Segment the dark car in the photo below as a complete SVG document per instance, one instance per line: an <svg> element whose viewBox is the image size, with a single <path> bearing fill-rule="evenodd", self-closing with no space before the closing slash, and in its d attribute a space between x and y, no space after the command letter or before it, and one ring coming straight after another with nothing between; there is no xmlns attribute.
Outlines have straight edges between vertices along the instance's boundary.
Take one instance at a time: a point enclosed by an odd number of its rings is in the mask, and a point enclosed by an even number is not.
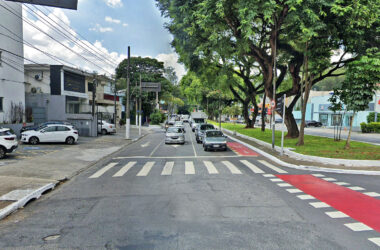
<svg viewBox="0 0 380 250"><path fill-rule="evenodd" d="M27 126L22 127L20 130L20 134L26 131L32 130L36 130L41 127L52 124L60 124L72 126L75 130L76 129L75 126L68 122L60 121L48 121L50 122L45 122L37 125Z"/></svg>
<svg viewBox="0 0 380 250"><path fill-rule="evenodd" d="M197 128L195 132L196 138L197 143L202 143L203 138L204 134L207 130L213 130L215 129L213 125L211 124L202 124L198 127L200 128Z"/></svg>
<svg viewBox="0 0 380 250"><path fill-rule="evenodd" d="M311 120L313 121L305 121L305 127L321 127L322 125L322 123L317 121Z"/></svg>

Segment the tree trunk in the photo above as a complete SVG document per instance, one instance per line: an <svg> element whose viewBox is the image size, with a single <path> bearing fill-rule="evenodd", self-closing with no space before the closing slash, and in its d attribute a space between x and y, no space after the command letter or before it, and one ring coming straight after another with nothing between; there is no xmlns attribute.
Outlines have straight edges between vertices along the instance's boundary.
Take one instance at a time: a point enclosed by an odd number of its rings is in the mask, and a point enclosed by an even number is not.
<svg viewBox="0 0 380 250"><path fill-rule="evenodd" d="M264 95L262 104L261 121L262 122L261 127L261 131L264 132L265 132L265 106L266 102L265 104L266 98L266 93L264 90Z"/></svg>
<svg viewBox="0 0 380 250"><path fill-rule="evenodd" d="M349 132L345 146L345 149L350 149L350 145L351 135L352 130L353 120L355 113L353 113L353 114L350 118L350 127Z"/></svg>
<svg viewBox="0 0 380 250"><path fill-rule="evenodd" d="M253 126L252 122L249 118L249 100L248 102L244 102L243 105L243 116L246 123L246 128L253 128Z"/></svg>
<svg viewBox="0 0 380 250"><path fill-rule="evenodd" d="M301 109L301 113L302 115L300 129L298 141L296 145L299 146L303 146L304 144L304 136L305 120L307 103L308 93L308 81L309 83L308 74L308 54L307 56L308 50L308 42L306 42L305 52L304 56L305 60L304 61L304 69L302 75L303 75L303 79L301 82ZM304 84L304 82L306 86L304 91ZM304 94L303 95L303 90L304 92Z"/></svg>
<svg viewBox="0 0 380 250"><path fill-rule="evenodd" d="M299 137L299 132L297 124L294 117L292 113L293 109L291 108L286 107L285 112L285 121L284 121L288 131L287 135L284 137L289 138L295 138Z"/></svg>

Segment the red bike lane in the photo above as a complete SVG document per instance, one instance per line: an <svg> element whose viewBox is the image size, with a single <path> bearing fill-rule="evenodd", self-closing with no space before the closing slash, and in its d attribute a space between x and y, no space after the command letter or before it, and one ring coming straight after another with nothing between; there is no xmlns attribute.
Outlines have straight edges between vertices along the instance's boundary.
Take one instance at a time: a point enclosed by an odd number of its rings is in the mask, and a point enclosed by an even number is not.
<svg viewBox="0 0 380 250"><path fill-rule="evenodd" d="M236 153L243 156L258 156L259 154L245 146L240 143L236 142L227 142L227 146Z"/></svg>

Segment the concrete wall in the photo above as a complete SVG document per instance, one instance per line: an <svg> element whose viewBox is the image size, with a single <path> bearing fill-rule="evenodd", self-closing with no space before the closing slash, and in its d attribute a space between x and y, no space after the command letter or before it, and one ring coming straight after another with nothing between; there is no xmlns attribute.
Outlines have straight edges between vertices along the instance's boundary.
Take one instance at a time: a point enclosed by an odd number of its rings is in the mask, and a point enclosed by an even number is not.
<svg viewBox="0 0 380 250"><path fill-rule="evenodd" d="M0 123L9 122L10 108L12 102L17 104L21 103L25 108L25 98L24 75L24 68L23 66L24 62L22 58L23 54L23 44L15 42L6 36L0 36L0 48L2 60L0 67L0 97L3 97L3 109L0 113ZM3 8L0 8L1 23L13 32L17 34L21 37L23 36L23 28L21 19ZM18 15L22 15L22 8L21 4L7 1L1 1L1 4L8 8L9 5ZM0 27L1 32L7 35L13 36L10 32ZM19 56L14 55L6 51L9 51Z"/></svg>
<svg viewBox="0 0 380 250"><path fill-rule="evenodd" d="M38 90L37 93L44 93L49 94L51 93L50 86L50 70L27 70L27 68L25 68L25 83L26 81L25 91L26 93L30 93L32 92L32 88L36 88ZM37 75L41 75L42 76L41 80L36 80L35 76Z"/></svg>

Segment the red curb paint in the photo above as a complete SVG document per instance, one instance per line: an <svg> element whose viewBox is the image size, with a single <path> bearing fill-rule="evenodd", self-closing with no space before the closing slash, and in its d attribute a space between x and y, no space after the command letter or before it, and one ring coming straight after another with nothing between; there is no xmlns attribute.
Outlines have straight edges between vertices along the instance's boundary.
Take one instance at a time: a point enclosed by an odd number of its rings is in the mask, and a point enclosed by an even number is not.
<svg viewBox="0 0 380 250"><path fill-rule="evenodd" d="M279 178L291 184L297 188L321 201L326 203L337 210L342 212L354 219L367 225L380 233L380 200L350 189L321 179L311 175L275 175Z"/></svg>
<svg viewBox="0 0 380 250"><path fill-rule="evenodd" d="M237 142L227 142L227 146L240 155L247 156L258 156L259 154L245 146Z"/></svg>

